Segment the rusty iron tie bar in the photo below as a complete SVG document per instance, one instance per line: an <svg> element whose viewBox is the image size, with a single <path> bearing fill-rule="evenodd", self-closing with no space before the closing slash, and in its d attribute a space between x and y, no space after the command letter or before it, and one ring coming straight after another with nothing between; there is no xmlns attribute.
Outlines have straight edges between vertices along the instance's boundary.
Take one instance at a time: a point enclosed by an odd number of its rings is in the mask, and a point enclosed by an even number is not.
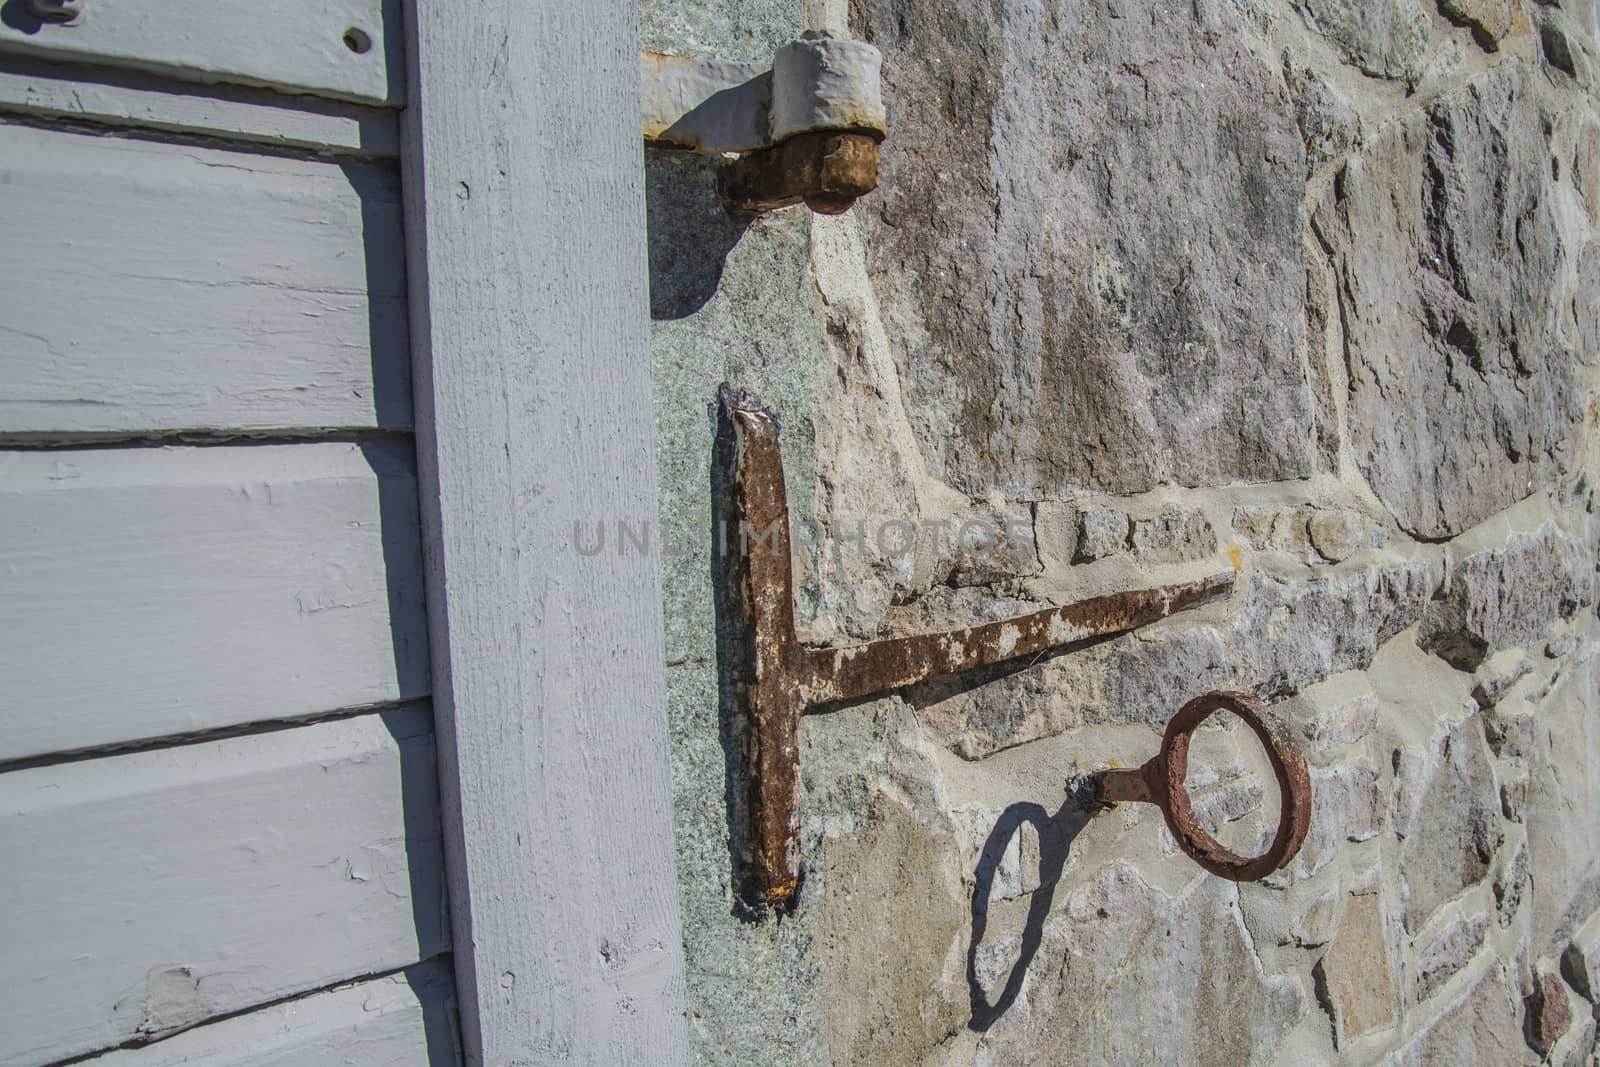
<svg viewBox="0 0 1600 1067"><path fill-rule="evenodd" d="M737 614L732 694L748 728L746 761L747 844L740 854L746 866L746 905L792 908L802 879L799 825L798 731L801 716L816 706L863 698L929 680L1134 630L1174 614L1222 600L1234 589L1235 575L1226 572L1193 582L1100 597L972 627L841 647L811 647L800 644L794 622L790 529L777 422L753 397L722 387L721 411L734 430L733 474L729 506L736 533L730 544L731 601ZM1146 802L1160 806L1179 846L1209 872L1238 881L1259 879L1286 865L1298 851L1310 824L1311 788L1305 761L1283 721L1245 694L1213 693L1189 702L1169 724L1159 753L1138 770L1112 770L1096 775L1096 799L1103 804ZM1184 786L1190 734L1211 714L1224 710L1238 714L1263 743L1278 781L1282 798L1279 829L1267 852L1252 858L1240 857L1217 842L1199 824Z"/></svg>

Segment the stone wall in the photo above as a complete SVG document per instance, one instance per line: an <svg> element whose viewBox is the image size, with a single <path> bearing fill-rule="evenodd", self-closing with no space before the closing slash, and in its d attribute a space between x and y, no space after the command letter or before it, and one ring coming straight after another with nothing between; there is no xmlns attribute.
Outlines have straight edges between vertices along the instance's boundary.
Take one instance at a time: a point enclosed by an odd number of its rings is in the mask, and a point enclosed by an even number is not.
<svg viewBox="0 0 1600 1067"><path fill-rule="evenodd" d="M789 208L755 220L728 217L717 199L714 161L648 152L651 272L677 830L692 1048L703 1064L1326 1063L1592 1063L1600 969L1600 634L1596 616L1600 426L1600 6L1589 0L906 0L644 0L645 48L755 60L809 26L849 32L882 48L891 125L881 190L838 219ZM1090 647L809 717L802 734L805 889L795 914L753 922L733 901L727 796L731 727L720 695L711 556L709 403L722 380L758 392L781 416L791 504L808 535L796 564L806 637L838 643L1003 617L1040 605L1236 570L1240 586L1228 603ZM1090 816L1066 790L1076 775L1152 755L1163 723L1189 698L1217 687L1255 691L1298 729L1313 767L1314 827L1300 858L1266 883L1238 886L1206 875L1176 850L1154 809L1137 804ZM1246 730L1216 728L1196 740L1195 803L1225 841L1250 849L1275 825L1275 788Z"/></svg>

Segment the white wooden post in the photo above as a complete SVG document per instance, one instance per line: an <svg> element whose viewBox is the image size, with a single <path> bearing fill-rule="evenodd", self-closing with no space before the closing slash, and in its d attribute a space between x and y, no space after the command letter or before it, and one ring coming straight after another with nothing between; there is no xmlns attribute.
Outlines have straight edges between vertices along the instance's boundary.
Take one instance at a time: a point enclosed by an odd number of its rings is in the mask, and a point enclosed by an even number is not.
<svg viewBox="0 0 1600 1067"><path fill-rule="evenodd" d="M616 538L617 522L657 529L636 7L630 0L482 0L474 4L411 3L409 100L403 147L421 494L451 910L464 1045L469 1064L676 1063L686 1058L665 713L659 536L642 552ZM609 530L603 552L583 556L573 541L580 523L589 549L597 521Z"/></svg>

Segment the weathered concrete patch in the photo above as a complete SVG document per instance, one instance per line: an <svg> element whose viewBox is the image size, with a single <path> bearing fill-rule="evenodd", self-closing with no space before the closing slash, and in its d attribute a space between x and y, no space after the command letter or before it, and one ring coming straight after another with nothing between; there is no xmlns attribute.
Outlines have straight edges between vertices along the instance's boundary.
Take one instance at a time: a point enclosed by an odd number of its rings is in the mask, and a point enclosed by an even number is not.
<svg viewBox="0 0 1600 1067"><path fill-rule="evenodd" d="M686 153L651 150L645 154L652 312L651 354L656 384L657 465L661 491L659 516L664 570L664 614L668 663L707 662L716 654L716 627L711 580L713 547L718 537L711 510L710 479L713 427L707 411L721 382L731 382L771 400L782 423L789 507L800 526L814 514L816 450L812 413L817 389L816 368L827 352L817 331L808 266L809 238L804 219L780 213L754 222L728 220L717 197L715 162ZM616 516L631 522L641 519L654 526L655 516ZM631 551L609 542L605 551Z"/></svg>
<svg viewBox="0 0 1600 1067"><path fill-rule="evenodd" d="M932 1047L965 1025L968 1005L965 987L947 976L947 966L955 957L966 912L953 840L947 832L929 831L906 806L880 796L859 831L826 843L827 889L819 935L827 992L826 1030L831 1063L868 1065L921 1062Z"/></svg>
<svg viewBox="0 0 1600 1067"><path fill-rule="evenodd" d="M759 927L737 918L732 897L724 761L719 728L716 677L713 668L681 668L668 671L669 719L671 727L675 838L681 911L684 931L687 1019L692 1055L696 1063L758 1062L777 1054L799 1063L826 1063L821 997L822 965L813 955L817 912L804 900L799 914L782 925Z"/></svg>
<svg viewBox="0 0 1600 1067"><path fill-rule="evenodd" d="M801 32L800 5L787 0L738 0L737 4L723 0L650 0L639 5L641 46L645 49L679 55L711 56L727 59L755 61L769 60L775 50Z"/></svg>

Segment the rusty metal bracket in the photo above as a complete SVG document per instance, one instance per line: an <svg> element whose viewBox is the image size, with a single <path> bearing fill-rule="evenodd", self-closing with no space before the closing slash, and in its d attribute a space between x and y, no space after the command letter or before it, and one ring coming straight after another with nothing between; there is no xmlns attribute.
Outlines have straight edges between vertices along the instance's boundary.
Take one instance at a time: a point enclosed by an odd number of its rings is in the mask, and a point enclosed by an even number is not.
<svg viewBox="0 0 1600 1067"><path fill-rule="evenodd" d="M881 94L881 54L871 45L822 33L808 33L777 51L770 65L689 58L650 53L641 55L643 126L647 143L711 154L738 154L725 165L723 196L734 210L756 213L803 202L819 213L840 214L878 185L879 145L888 132Z"/></svg>
<svg viewBox="0 0 1600 1067"><path fill-rule="evenodd" d="M1234 587L1234 575L1226 572L1195 582L1105 596L969 628L835 648L802 646L794 624L790 530L777 423L751 398L723 387L722 412L733 428L732 483L728 504L737 532L729 546L730 600L737 617L732 686L734 701L746 724L745 778L748 840L742 852L748 904L783 907L792 903L800 883L798 731L801 716L816 706L863 698L945 675L963 672L1134 629L1226 597ZM1248 698L1220 694L1191 704L1176 717L1160 756L1143 771L1105 776L1102 798L1160 802L1186 850L1207 868L1228 877L1254 877L1268 858L1279 864L1300 847L1309 813L1310 789L1303 760L1280 722ZM1265 858L1243 861L1199 831L1182 787L1189 732L1220 706L1238 710L1268 746L1284 792L1285 826ZM1174 788L1162 774L1177 774Z"/></svg>
<svg viewBox="0 0 1600 1067"><path fill-rule="evenodd" d="M773 148L751 153L731 162L723 173L723 198L739 210L760 213L803 202L818 214L837 215L849 210L859 197L874 190L878 183L879 152L877 139L860 133L800 133Z"/></svg>

